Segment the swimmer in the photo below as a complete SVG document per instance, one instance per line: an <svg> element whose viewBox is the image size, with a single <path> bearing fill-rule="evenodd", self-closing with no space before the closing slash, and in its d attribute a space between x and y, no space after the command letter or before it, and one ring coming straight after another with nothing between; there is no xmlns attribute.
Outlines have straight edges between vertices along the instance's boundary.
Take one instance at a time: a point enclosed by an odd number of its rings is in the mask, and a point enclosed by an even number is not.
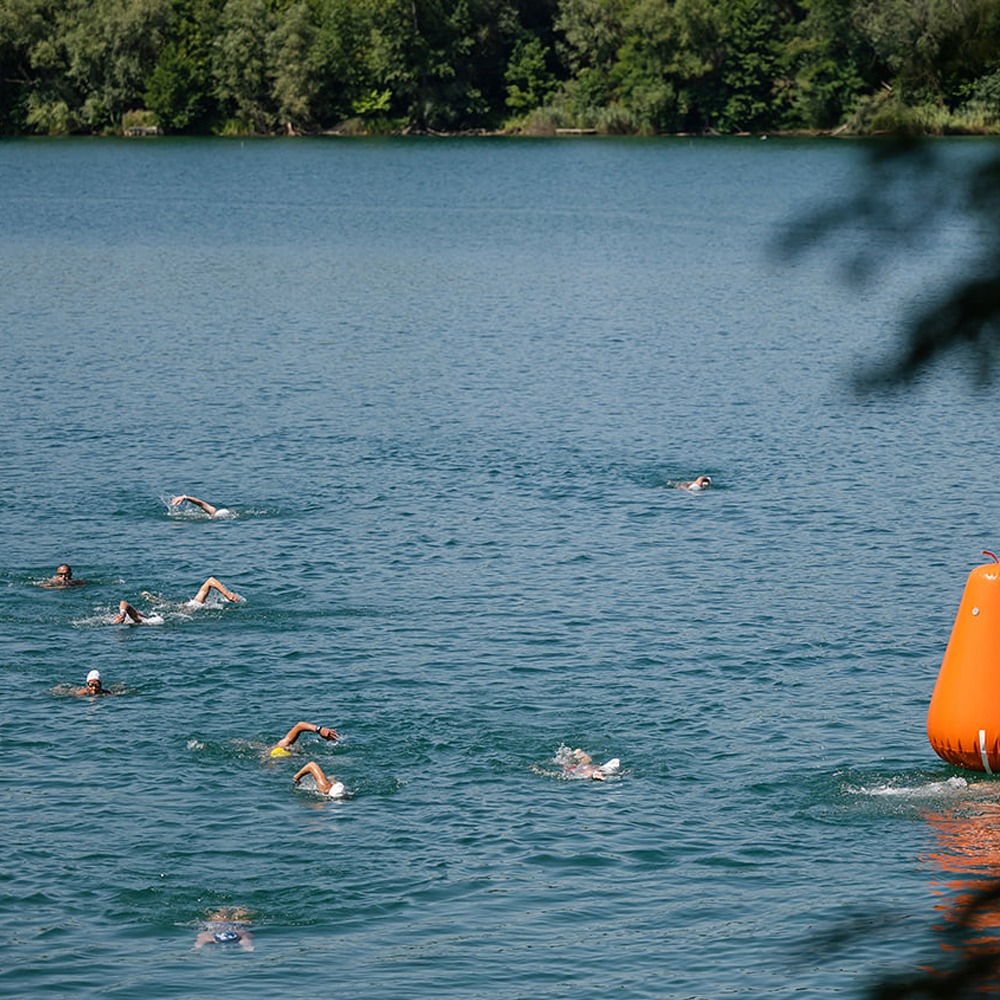
<svg viewBox="0 0 1000 1000"><path fill-rule="evenodd" d="M298 784L303 775L310 774L315 780L318 791L330 798L342 798L346 792L345 786L335 778L331 781L325 774L317 763L309 760L296 774L293 778L293 783Z"/></svg>
<svg viewBox="0 0 1000 1000"><path fill-rule="evenodd" d="M253 951L252 936L247 929L250 922L250 912L242 907L230 907L214 911L207 916L202 929L195 939L194 949L200 949L207 944L228 945L239 944L244 950Z"/></svg>
<svg viewBox="0 0 1000 1000"><path fill-rule="evenodd" d="M121 600L119 606L119 611L112 620L115 624L125 623L126 619L130 620L136 624L144 624L147 620L147 616L140 612L125 600Z"/></svg>
<svg viewBox="0 0 1000 1000"><path fill-rule="evenodd" d="M171 498L170 505L173 507L179 507L185 502L190 503L200 508L211 517L222 516L228 516L231 512L224 508L218 508L204 501L192 496L184 495L179 495Z"/></svg>
<svg viewBox="0 0 1000 1000"><path fill-rule="evenodd" d="M40 583L38 586L49 589L66 589L85 585L89 581L73 578L71 567L67 564L60 564L57 568L54 576Z"/></svg>
<svg viewBox="0 0 1000 1000"><path fill-rule="evenodd" d="M690 492L698 492L710 488L712 484L711 476L701 475L694 480L689 482L681 482L674 484L676 488L686 490Z"/></svg>
<svg viewBox="0 0 1000 1000"><path fill-rule="evenodd" d="M557 755L555 762L562 764L564 776L575 778L589 778L593 780L604 780L620 768L620 759L614 758L602 765L594 765L591 756L578 747L567 754L561 750Z"/></svg>
<svg viewBox="0 0 1000 1000"><path fill-rule="evenodd" d="M203 605L208 595L213 589L221 593L227 601L239 603L244 599L239 595L225 587L218 579L212 576L203 583L195 597L188 603Z"/></svg>
<svg viewBox="0 0 1000 1000"><path fill-rule="evenodd" d="M335 741L339 738L337 732L332 728L306 722L298 722L292 728L270 751L270 756L274 758L292 755L290 749L303 732L314 732L322 738L328 741Z"/></svg>
<svg viewBox="0 0 1000 1000"><path fill-rule="evenodd" d="M88 673L84 687L75 689L72 693L78 696L114 695L112 691L103 687L101 681L101 676L99 670L93 669Z"/></svg>
<svg viewBox="0 0 1000 1000"><path fill-rule="evenodd" d="M244 600L241 596L225 587L215 576L208 578L201 586L196 595L186 604L190 606L203 606L210 592L216 589L228 602L240 602ZM114 624L120 624L130 619L135 624L151 623L151 618L136 609L124 599L119 603L119 611L112 620Z"/></svg>

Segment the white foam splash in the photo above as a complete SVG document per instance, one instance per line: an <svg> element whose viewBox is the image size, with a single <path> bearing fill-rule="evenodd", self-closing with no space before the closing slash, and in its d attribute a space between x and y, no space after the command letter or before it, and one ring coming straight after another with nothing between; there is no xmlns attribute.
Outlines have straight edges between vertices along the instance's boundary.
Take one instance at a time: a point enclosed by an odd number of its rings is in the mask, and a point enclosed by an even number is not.
<svg viewBox="0 0 1000 1000"><path fill-rule="evenodd" d="M963 790L970 787L968 780L959 776L954 776L942 781L933 781L917 785L904 786L888 783L870 787L865 786L848 788L851 793L876 797L895 797L915 799L937 797L948 794L957 790Z"/></svg>

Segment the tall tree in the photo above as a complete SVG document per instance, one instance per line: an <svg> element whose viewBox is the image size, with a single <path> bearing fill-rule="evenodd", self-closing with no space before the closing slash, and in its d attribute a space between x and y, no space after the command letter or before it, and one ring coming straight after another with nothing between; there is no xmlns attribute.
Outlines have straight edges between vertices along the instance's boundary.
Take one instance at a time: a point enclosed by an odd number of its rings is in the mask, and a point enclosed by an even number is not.
<svg viewBox="0 0 1000 1000"><path fill-rule="evenodd" d="M319 88L320 50L318 44L318 30L312 8L303 0L298 0L281 13L269 40L270 55L274 73L273 96L280 119L285 122L311 127L315 124L315 108Z"/></svg>
<svg viewBox="0 0 1000 1000"><path fill-rule="evenodd" d="M777 0L731 0L725 6L725 54L720 71L721 86L727 95L717 121L717 127L724 131L758 131L771 127L782 120L792 96L782 59L787 47L788 28L795 12L792 7Z"/></svg>
<svg viewBox="0 0 1000 1000"><path fill-rule="evenodd" d="M17 114L20 125L33 130L54 133L82 130L99 131L119 128L123 113L138 103L144 79L154 63L171 16L170 0L70 0L61 4L42 0L2 0L0 7L0 49L5 96L0 102L7 114Z"/></svg>
<svg viewBox="0 0 1000 1000"><path fill-rule="evenodd" d="M540 38L527 32L516 44L507 65L504 75L507 90L506 105L516 113L525 113L546 104L557 87L557 81L549 65L549 51Z"/></svg>
<svg viewBox="0 0 1000 1000"><path fill-rule="evenodd" d="M854 108L860 95L878 85L869 72L875 57L859 34L852 21L848 0L799 0L805 14L788 42L787 63L794 82L789 124L816 128L829 128L839 125Z"/></svg>
<svg viewBox="0 0 1000 1000"><path fill-rule="evenodd" d="M155 65L147 78L144 98L147 107L154 112L160 125L168 131L207 131L219 113L213 94L211 72L213 44L218 30L220 0L174 0L174 9L166 42L160 51Z"/></svg>
<svg viewBox="0 0 1000 1000"><path fill-rule="evenodd" d="M579 117L590 115L597 108L607 105L614 100L618 53L625 40L624 20L627 0L560 0L555 26L562 40L556 47L567 68L570 79L567 87L574 109Z"/></svg>
<svg viewBox="0 0 1000 1000"><path fill-rule="evenodd" d="M0 129L6 132L19 131L28 127L29 106L62 106L63 128L42 127L42 131L68 131L69 101L73 100L72 89L65 77L65 62L62 51L55 38L54 26L59 5L53 0L0 0Z"/></svg>
<svg viewBox="0 0 1000 1000"><path fill-rule="evenodd" d="M118 128L124 112L135 106L142 91L144 81L155 63L157 53L162 44L172 13L170 0L75 0L67 8L67 17L63 24L62 40L67 62L67 76L82 99L82 105L77 112L82 123L93 129Z"/></svg>
<svg viewBox="0 0 1000 1000"><path fill-rule="evenodd" d="M224 115L237 125L258 132L271 132L278 124L277 110L272 99L273 76L268 59L268 41L274 26L274 13L264 0L226 0L219 22L219 33L215 40L212 63L215 93Z"/></svg>
<svg viewBox="0 0 1000 1000"><path fill-rule="evenodd" d="M950 54L969 40L968 26L974 22L974 13L979 6L979 0L923 0L919 4L908 0L855 0L853 19L856 28L875 53L892 85L899 90L903 100L935 101L942 97L942 68Z"/></svg>
<svg viewBox="0 0 1000 1000"><path fill-rule="evenodd" d="M620 80L618 93L622 102L633 109L642 123L658 131L701 131L716 126L721 101L720 74L724 59L726 22L721 9L713 0L638 0L627 12L624 23L628 38L621 49L616 74Z"/></svg>

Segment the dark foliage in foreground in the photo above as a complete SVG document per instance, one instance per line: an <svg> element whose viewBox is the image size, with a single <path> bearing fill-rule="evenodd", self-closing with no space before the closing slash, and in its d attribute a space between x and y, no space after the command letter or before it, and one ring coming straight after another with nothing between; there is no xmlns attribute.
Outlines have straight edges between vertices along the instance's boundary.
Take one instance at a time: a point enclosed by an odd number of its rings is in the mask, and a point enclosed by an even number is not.
<svg viewBox="0 0 1000 1000"><path fill-rule="evenodd" d="M863 178L850 202L824 207L811 218L799 220L786 235L781 250L794 254L821 242L834 243L845 226L862 226L868 237L860 250L854 250L846 263L850 280L862 282L876 280L906 253L935 247L943 225L963 217L970 240L962 260L951 258L942 250L940 272L958 266L961 275L931 304L901 303L909 317L898 352L887 362L880 362L858 375L857 386L863 392L901 387L928 372L946 355L958 356L974 385L982 390L993 385L1000 346L1000 157L991 145L964 157L931 141L885 139L870 143Z"/></svg>
<svg viewBox="0 0 1000 1000"><path fill-rule="evenodd" d="M939 998L943 1000L959 1000L992 992L1000 992L1000 918L1000 882L975 894L963 905L951 911L952 924L942 933L942 952L928 966L905 976L891 977L871 988L867 993L868 1000L907 1000L921 998ZM951 956L950 960L942 961L940 955Z"/></svg>
<svg viewBox="0 0 1000 1000"><path fill-rule="evenodd" d="M902 341L893 355L857 374L856 387L862 393L904 391L920 377L928 377L946 357L957 357L967 372L971 386L982 392L996 387L996 360L1000 351L1000 158L995 145L958 147L942 146L933 140L893 139L872 141L867 148L867 162L850 200L825 206L810 217L799 219L783 237L779 248L783 254L802 253L819 243L834 244L845 229L860 227L866 238L858 245L855 241L845 262L849 281L874 281L908 252L947 245L936 240L946 222L954 235L957 219L969 238L957 260L943 254L937 259L940 275L956 274L931 303L903 303ZM870 1000L907 1000L921 998L956 1000L1000 992L1000 876L986 861L970 870L966 888L945 915L945 925L934 927L939 948L923 965L899 975L888 974L863 994ZM845 924L842 929L846 941L868 932L868 924L855 927Z"/></svg>

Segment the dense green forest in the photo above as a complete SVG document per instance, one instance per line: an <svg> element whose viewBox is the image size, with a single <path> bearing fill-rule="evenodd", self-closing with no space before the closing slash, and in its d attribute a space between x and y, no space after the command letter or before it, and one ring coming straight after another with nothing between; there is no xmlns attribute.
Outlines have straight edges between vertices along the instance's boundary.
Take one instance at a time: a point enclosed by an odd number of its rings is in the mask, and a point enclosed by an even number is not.
<svg viewBox="0 0 1000 1000"><path fill-rule="evenodd" d="M253 133L514 131L544 133L562 128L614 133L723 133L841 129L853 132L1000 132L1000 0L107 0L0 0L0 133L115 133L130 125L156 127L164 133L231 134Z"/></svg>

